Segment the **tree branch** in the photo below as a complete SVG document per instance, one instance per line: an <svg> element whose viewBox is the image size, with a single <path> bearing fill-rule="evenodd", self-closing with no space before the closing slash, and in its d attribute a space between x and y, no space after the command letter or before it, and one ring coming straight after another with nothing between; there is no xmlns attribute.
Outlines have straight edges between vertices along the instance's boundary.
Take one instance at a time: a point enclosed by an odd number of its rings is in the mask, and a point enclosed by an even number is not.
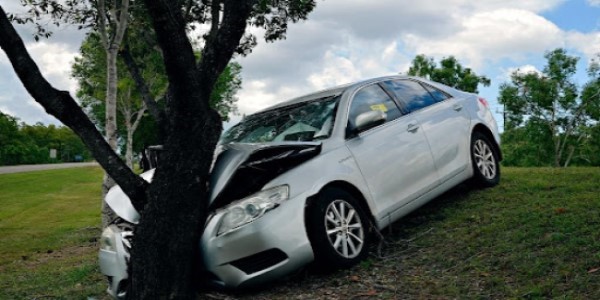
<svg viewBox="0 0 600 300"><path fill-rule="evenodd" d="M160 108L150 92L149 88L146 82L142 76L138 66L131 55L130 49L128 43L118 52L123 59L123 60L136 85L137 90L141 93L142 99L151 115L154 117L160 127L164 127L164 111Z"/></svg>
<svg viewBox="0 0 600 300"><path fill-rule="evenodd" d="M211 27L208 35L208 39L209 41L213 41L215 39L218 32L219 27L220 15L220 10L221 4L219 0L213 0L211 4Z"/></svg>
<svg viewBox="0 0 600 300"><path fill-rule="evenodd" d="M143 102L142 108L135 113L134 113L136 116L136 118L133 123L131 129L132 127L132 131L135 131L139 125L144 114L147 108L146 104L144 103Z"/></svg>
<svg viewBox="0 0 600 300"><path fill-rule="evenodd" d="M120 45L122 41L128 24L129 12L129 0L122 0L119 15L118 21L116 24L116 32L111 47L114 45ZM115 18L117 17L115 14Z"/></svg>
<svg viewBox="0 0 600 300"><path fill-rule="evenodd" d="M245 31L247 21L251 13L255 1L246 1L224 0L223 3L224 8L223 15L223 19L216 35L213 40L208 40L203 50L200 63L198 68L202 77L201 82L204 88L213 86L218 78L219 74L222 72L233 55Z"/></svg>
<svg viewBox="0 0 600 300"><path fill-rule="evenodd" d="M42 75L37 66L28 53L23 42L8 19L2 7L0 5L0 46L6 53L15 71L31 96L44 107L47 112L54 116L74 131L82 140L90 150L98 162L112 178L116 180L123 190L130 198L135 208L142 211L146 200L145 191L148 184L142 179L133 173L111 148L72 97L66 92L55 89Z"/></svg>
<svg viewBox="0 0 600 300"><path fill-rule="evenodd" d="M169 97L178 101L168 101L167 108L172 105L181 106L181 110L189 109L201 103L195 103L200 97L202 93L199 87L199 79L196 72L190 71L190 66L195 66L195 58L192 46L188 39L185 29L185 23L181 15L181 11L178 1L158 0L145 0L146 7L151 17L157 37L158 43L161 47L166 71L170 85L168 93L175 93L175 97ZM177 97L178 93L182 93L182 97ZM183 96L183 94L186 91L190 92ZM205 105L207 110L208 104ZM183 103L176 103L179 101Z"/></svg>
<svg viewBox="0 0 600 300"><path fill-rule="evenodd" d="M98 0L98 12L99 24L98 28L103 46L104 46L105 50L108 50L109 46L108 35L106 29L106 11L105 0Z"/></svg>

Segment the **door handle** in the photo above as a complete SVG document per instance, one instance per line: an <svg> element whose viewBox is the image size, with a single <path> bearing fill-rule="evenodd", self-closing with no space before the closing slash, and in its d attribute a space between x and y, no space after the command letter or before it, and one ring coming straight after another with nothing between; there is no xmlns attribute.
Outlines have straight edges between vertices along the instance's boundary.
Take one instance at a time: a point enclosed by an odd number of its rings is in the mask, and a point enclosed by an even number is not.
<svg viewBox="0 0 600 300"><path fill-rule="evenodd" d="M453 107L454 110L458 112L458 111L462 110L463 106L460 104L454 104Z"/></svg>
<svg viewBox="0 0 600 300"><path fill-rule="evenodd" d="M413 133L417 131L419 127L420 126L416 123L409 123L407 127L407 131Z"/></svg>

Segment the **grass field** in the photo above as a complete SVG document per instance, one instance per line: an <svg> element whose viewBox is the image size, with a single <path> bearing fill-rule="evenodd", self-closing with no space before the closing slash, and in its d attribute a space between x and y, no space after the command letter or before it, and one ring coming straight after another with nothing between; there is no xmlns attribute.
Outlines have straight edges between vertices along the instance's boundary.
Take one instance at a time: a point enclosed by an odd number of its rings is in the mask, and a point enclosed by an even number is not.
<svg viewBox="0 0 600 300"><path fill-rule="evenodd" d="M66 298L65 299L84 298L88 295L102 295L105 286L97 267L96 239L100 233L100 206L102 171L97 167L88 167L0 175L0 299Z"/></svg>
<svg viewBox="0 0 600 300"><path fill-rule="evenodd" d="M382 232L384 238L382 243L373 247L370 258L354 268L326 275L305 271L294 276L294 280L280 282L260 291L226 294L212 291L204 295L214 298L304 299L323 298L400 298L404 299L491 298L527 298L600 299L600 168L503 168L501 184L493 189L474 190L465 185L455 188ZM105 283L96 266L96 238L99 234L99 185L102 172L96 168L87 168L0 175L0 299L27 298L104 298Z"/></svg>

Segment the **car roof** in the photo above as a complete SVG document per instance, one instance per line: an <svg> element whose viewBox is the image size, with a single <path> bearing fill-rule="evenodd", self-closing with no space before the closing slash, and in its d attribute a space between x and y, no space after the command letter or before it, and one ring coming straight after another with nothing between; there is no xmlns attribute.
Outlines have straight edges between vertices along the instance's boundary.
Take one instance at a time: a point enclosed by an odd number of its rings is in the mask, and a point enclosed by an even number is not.
<svg viewBox="0 0 600 300"><path fill-rule="evenodd" d="M250 115L257 114L287 106L310 101L318 99L332 97L340 95L345 91L353 88L374 82L379 82L384 80L395 79L416 79L422 81L425 79L416 77L400 75L389 75L391 76L386 76L362 80L355 82L345 84L336 86L319 91L308 94L285 101L278 103L274 105L261 110Z"/></svg>

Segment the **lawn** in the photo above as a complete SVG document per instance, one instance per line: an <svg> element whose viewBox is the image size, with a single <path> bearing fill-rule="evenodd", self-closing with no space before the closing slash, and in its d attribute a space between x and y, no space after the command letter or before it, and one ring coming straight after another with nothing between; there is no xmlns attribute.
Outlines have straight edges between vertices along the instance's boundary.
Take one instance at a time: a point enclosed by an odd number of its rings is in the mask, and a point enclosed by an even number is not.
<svg viewBox="0 0 600 300"><path fill-rule="evenodd" d="M504 168L500 185L492 189L474 190L465 185L456 188L384 230L382 243L373 246L370 258L354 268L329 274L317 274L309 270L300 272L290 280L274 283L269 288L232 294L210 291L202 295L214 298L304 299L325 298L400 298L405 299L488 298L538 298L600 299L600 168ZM102 172L96 168L89 168L0 175L0 298L103 298L105 285L96 265L96 238L99 233L99 185Z"/></svg>
<svg viewBox="0 0 600 300"><path fill-rule="evenodd" d="M0 175L0 299L67 298L84 298L88 295L101 295L105 287L97 267L96 239L100 233L100 206L102 171L97 167L88 167Z"/></svg>

